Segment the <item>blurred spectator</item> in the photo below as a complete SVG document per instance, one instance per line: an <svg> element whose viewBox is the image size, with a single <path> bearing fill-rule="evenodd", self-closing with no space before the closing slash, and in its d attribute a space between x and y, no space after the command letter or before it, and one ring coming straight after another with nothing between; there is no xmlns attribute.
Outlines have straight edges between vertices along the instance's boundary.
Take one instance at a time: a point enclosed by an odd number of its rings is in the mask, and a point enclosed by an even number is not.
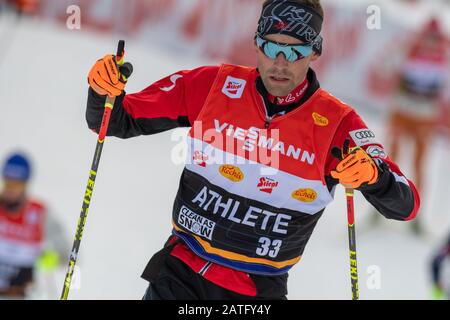
<svg viewBox="0 0 450 320"><path fill-rule="evenodd" d="M15 12L19 16L24 15L22 14L29 15L36 14L40 8L41 1L39 0L0 0L0 13L4 10L10 12Z"/></svg>
<svg viewBox="0 0 450 320"><path fill-rule="evenodd" d="M28 289L33 282L35 269L46 272L57 269L61 254L67 255L67 241L64 237L61 226L48 214L44 205L38 201L30 199L27 193L27 188L31 173L30 162L23 154L13 154L6 161L2 169L3 187L0 192L0 298L11 298L20 299L26 297Z"/></svg>
<svg viewBox="0 0 450 320"><path fill-rule="evenodd" d="M447 242L436 254L433 258L431 268L432 273L433 289L432 294L434 299L439 300L446 299L450 299L450 289L449 282L450 284L450 279L444 279L442 275L442 271L443 267L445 261L450 259L450 235Z"/></svg>
<svg viewBox="0 0 450 320"><path fill-rule="evenodd" d="M387 60L378 62L385 65L374 70L374 78L380 80L388 77L393 86L393 91L392 107L390 115L390 132L389 136L391 139L390 154L394 161L398 161L400 145L407 139L412 139L414 146L414 154L411 158L413 162L414 174L414 181L419 191L423 191L424 181L424 159L428 152L430 143L438 128L442 114L442 101L448 81L450 63L448 53L448 44L437 19L431 19L422 32L409 42L404 52L390 52ZM419 235L422 231L420 220L416 219L412 224L414 231ZM375 73L390 73L381 75ZM374 216L374 221L378 218Z"/></svg>
<svg viewBox="0 0 450 320"><path fill-rule="evenodd" d="M13 7L18 13L25 14L31 14L36 13L39 8L39 4L40 0L7 0L7 4L8 2L12 8Z"/></svg>

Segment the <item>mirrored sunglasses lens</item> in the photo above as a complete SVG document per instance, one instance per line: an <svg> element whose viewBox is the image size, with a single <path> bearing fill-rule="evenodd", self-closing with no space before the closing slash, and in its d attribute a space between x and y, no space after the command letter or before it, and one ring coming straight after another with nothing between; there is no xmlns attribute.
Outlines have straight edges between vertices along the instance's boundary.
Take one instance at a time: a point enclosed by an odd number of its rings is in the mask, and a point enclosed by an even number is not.
<svg viewBox="0 0 450 320"><path fill-rule="evenodd" d="M297 54L302 58L300 59L307 57L312 54L312 53L313 50L311 46L300 46L296 48Z"/></svg>
<svg viewBox="0 0 450 320"><path fill-rule="evenodd" d="M275 43L269 42L257 36L257 43L258 47L262 50L265 55L271 59L276 59L279 54L283 53L287 61L294 62L302 59L308 56L312 53L312 47L308 46L288 47L281 46Z"/></svg>
<svg viewBox="0 0 450 320"><path fill-rule="evenodd" d="M290 61L288 62L293 62L299 60L301 58L297 53L295 50L291 49L289 49L290 52L288 56L286 56L286 60Z"/></svg>
<svg viewBox="0 0 450 320"><path fill-rule="evenodd" d="M268 42L267 42L264 47L266 56L267 56L272 59L276 59L278 53L278 49L276 45L272 43Z"/></svg>

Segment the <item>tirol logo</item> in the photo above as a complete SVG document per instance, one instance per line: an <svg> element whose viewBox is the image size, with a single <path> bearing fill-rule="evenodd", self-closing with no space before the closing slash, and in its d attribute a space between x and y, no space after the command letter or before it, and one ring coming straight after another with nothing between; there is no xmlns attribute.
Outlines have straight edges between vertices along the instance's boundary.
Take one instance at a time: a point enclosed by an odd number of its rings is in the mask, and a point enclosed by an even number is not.
<svg viewBox="0 0 450 320"><path fill-rule="evenodd" d="M239 182L243 180L244 179L244 175L242 171L237 167L232 165L222 165L219 169L219 173L226 178L234 182Z"/></svg>
<svg viewBox="0 0 450 320"><path fill-rule="evenodd" d="M204 167L206 167L206 160L207 162L209 158L208 155L200 151L195 151L193 157L193 162L198 165Z"/></svg>
<svg viewBox="0 0 450 320"><path fill-rule="evenodd" d="M225 95L233 99L237 99L241 98L246 85L246 80L236 78L229 76L228 76L226 80L223 88L222 91Z"/></svg>
<svg viewBox="0 0 450 320"><path fill-rule="evenodd" d="M273 190L273 189L277 187L279 183L276 181L270 178L265 177L261 177L257 186L261 192L263 192L271 194Z"/></svg>
<svg viewBox="0 0 450 320"><path fill-rule="evenodd" d="M371 146L369 147L368 147L366 152L371 156L375 158L379 158L386 159L387 157L387 155L384 149L378 146Z"/></svg>
<svg viewBox="0 0 450 320"><path fill-rule="evenodd" d="M329 120L325 117L315 112L312 115L313 118L316 125L324 127L329 125Z"/></svg>
<svg viewBox="0 0 450 320"><path fill-rule="evenodd" d="M315 201L317 198L317 194L313 189L307 188L303 188L305 189L299 189L293 192L292 195L293 198L302 202L310 203Z"/></svg>

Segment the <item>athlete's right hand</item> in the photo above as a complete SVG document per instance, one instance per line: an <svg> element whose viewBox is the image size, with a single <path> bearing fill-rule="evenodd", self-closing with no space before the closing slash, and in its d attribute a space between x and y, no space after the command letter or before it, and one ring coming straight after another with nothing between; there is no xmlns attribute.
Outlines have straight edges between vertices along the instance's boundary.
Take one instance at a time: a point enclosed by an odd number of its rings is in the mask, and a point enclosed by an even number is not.
<svg viewBox="0 0 450 320"><path fill-rule="evenodd" d="M120 78L120 74L115 60L115 56L111 55L106 55L101 59L97 61L91 69L89 73L88 80L90 87L97 93L102 96L107 95L112 96L110 97L120 96L125 87L126 81Z"/></svg>

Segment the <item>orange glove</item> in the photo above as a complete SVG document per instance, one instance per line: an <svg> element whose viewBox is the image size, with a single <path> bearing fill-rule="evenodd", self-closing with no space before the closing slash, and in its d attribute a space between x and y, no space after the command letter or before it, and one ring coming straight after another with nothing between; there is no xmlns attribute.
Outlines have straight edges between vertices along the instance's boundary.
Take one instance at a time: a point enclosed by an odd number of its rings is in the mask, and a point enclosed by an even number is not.
<svg viewBox="0 0 450 320"><path fill-rule="evenodd" d="M339 181L344 187L356 189L366 183L370 185L376 183L378 180L378 168L372 158L362 149L358 147L351 150L351 151L337 166L335 170L331 171L331 176Z"/></svg>
<svg viewBox="0 0 450 320"><path fill-rule="evenodd" d="M89 73L88 80L89 84L94 91L100 95L108 95L112 97L121 95L121 94L125 87L125 82L120 80L120 76L118 68L115 60L115 56L111 55L107 55L96 62L92 68Z"/></svg>

